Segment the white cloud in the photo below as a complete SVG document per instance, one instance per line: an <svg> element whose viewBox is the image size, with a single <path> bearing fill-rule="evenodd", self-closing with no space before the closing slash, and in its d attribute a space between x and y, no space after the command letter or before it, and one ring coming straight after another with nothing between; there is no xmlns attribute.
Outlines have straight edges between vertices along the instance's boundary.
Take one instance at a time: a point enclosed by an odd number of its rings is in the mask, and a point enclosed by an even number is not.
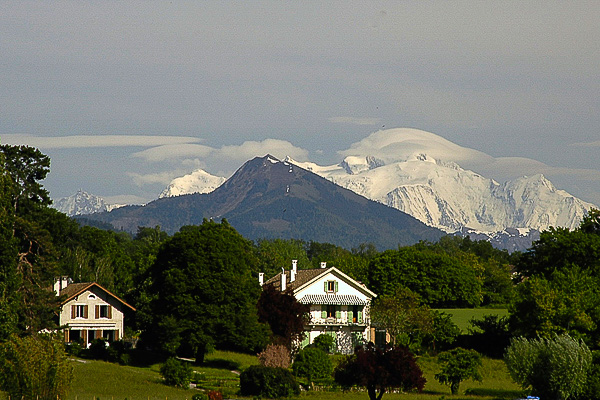
<svg viewBox="0 0 600 400"><path fill-rule="evenodd" d="M2 141L7 144L16 145L26 145L44 149L92 148L101 147L149 147L188 143L195 143L203 140L199 138L179 136L159 136L137 135L83 135L46 137L23 134L2 134Z"/></svg>
<svg viewBox="0 0 600 400"><path fill-rule="evenodd" d="M168 171L164 172L147 174L143 174L128 172L127 175L132 178L135 184L140 187L151 184L159 184L166 185L170 183L172 179L180 175L180 172L176 171Z"/></svg>
<svg viewBox="0 0 600 400"><path fill-rule="evenodd" d="M150 162L161 162L167 160L173 160L193 158L200 158L208 156L216 150L208 146L201 145L190 143L185 144L170 144L153 147L149 149L134 153L130 156L143 159Z"/></svg>
<svg viewBox="0 0 600 400"><path fill-rule="evenodd" d="M600 147L600 140L596 141L588 142L579 142L570 144L570 146L581 147Z"/></svg>
<svg viewBox="0 0 600 400"><path fill-rule="evenodd" d="M358 117L340 116L338 117L333 117L329 118L329 122L334 123L344 124L357 125L378 125L380 122L380 118Z"/></svg>
<svg viewBox="0 0 600 400"><path fill-rule="evenodd" d="M308 151L304 149L295 146L287 141L275 139L267 139L262 141L247 141L238 146L224 146L216 152L215 157L222 159L226 159L230 162L244 162L255 157L261 157L270 154L280 159L289 156L300 161L308 161Z"/></svg>

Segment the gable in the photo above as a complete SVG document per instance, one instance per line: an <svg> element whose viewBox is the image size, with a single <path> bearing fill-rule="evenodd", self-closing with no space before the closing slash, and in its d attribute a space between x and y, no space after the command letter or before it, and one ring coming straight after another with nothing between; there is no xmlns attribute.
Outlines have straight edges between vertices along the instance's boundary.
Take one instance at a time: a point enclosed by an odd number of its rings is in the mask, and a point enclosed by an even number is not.
<svg viewBox="0 0 600 400"><path fill-rule="evenodd" d="M363 285L352 279L335 268L330 268L314 279L295 290L294 294L297 299L301 299L306 296L310 296L315 299L321 299L321 296L329 296L334 295L340 298L344 297L350 299L354 302L361 303L367 303L376 295ZM334 288L334 293L329 289Z"/></svg>
<svg viewBox="0 0 600 400"><path fill-rule="evenodd" d="M70 284L65 288L61 290L60 295L67 297L61 302L63 306L75 300L84 299L88 299L90 295L97 296L105 302L120 309L124 306L134 311L137 311L134 307L130 305L98 284L93 282L88 282L86 283L76 283Z"/></svg>

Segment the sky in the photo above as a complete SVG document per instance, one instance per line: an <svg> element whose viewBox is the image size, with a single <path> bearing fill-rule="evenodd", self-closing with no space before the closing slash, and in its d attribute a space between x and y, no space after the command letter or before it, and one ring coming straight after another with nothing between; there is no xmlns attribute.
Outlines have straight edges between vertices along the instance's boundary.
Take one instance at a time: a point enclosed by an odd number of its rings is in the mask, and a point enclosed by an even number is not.
<svg viewBox="0 0 600 400"><path fill-rule="evenodd" d="M153 200L172 179L202 168L213 175L229 176L248 159L268 154L326 165L338 163L346 156L369 150L369 139L397 128L413 128L430 132L456 145L462 157L459 165L500 181L541 172L557 186L586 201L600 204L600 1L432 1L352 2L212 1L137 2L107 1L0 2L0 143L32 145L51 157L51 172L43 183L55 200L81 189L116 203L142 203Z"/></svg>

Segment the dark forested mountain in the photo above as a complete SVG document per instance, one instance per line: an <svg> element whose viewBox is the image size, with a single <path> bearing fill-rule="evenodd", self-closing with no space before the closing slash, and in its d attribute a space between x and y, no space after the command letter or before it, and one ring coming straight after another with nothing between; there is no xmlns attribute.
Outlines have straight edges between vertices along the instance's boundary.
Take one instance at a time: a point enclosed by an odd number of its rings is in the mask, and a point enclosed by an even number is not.
<svg viewBox="0 0 600 400"><path fill-rule="evenodd" d="M248 239L273 238L294 238L310 241L327 242L348 248L367 242L373 243L380 249L395 248L399 245L412 244L420 240L436 240L444 234L440 231L427 226L407 214L379 203L367 199L295 165L280 161L270 155L248 161L229 179L221 186L209 194L195 194L159 199L144 206L128 206L105 213L89 215L85 218L112 224L117 229L135 232L138 226L160 226L169 233L177 231L181 226L200 224L204 218L219 220L225 217L232 226Z"/></svg>

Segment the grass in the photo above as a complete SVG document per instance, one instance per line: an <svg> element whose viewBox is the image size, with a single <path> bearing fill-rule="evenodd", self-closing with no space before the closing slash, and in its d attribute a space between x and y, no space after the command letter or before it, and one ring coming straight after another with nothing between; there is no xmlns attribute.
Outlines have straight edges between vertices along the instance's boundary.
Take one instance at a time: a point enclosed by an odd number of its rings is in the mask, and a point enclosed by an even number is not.
<svg viewBox="0 0 600 400"><path fill-rule="evenodd" d="M122 366L99 361L74 361L74 380L68 400L125 400L180 400L191 399L198 390L191 389L187 390L168 387L162 383L158 364L145 368ZM442 398L481 400L504 399L513 399L524 395L518 386L512 382L503 362L499 360L484 359L482 368L483 382L468 381L461 383L460 391L461 395L451 396L449 386L440 385L434 378L435 373L439 372L435 357L420 357L419 363L427 380L424 392L420 394L416 393L401 394L387 393L383 398L389 400L438 400ZM239 372L250 366L258 363L256 356L227 352L217 351L208 355L204 364L198 367L194 366L199 386L206 390L215 389L221 390L227 398L236 398L239 387ZM347 392L304 392L299 398L331 400L344 398L349 400L368 399L366 392L348 393Z"/></svg>
<svg viewBox="0 0 600 400"><path fill-rule="evenodd" d="M463 333L467 333L467 329L470 327L469 320L473 318L477 319L481 319L485 315L497 315L500 317L508 316L508 310L506 309L475 308L473 309L438 309L438 311L441 311L451 315L454 323L460 328Z"/></svg>

